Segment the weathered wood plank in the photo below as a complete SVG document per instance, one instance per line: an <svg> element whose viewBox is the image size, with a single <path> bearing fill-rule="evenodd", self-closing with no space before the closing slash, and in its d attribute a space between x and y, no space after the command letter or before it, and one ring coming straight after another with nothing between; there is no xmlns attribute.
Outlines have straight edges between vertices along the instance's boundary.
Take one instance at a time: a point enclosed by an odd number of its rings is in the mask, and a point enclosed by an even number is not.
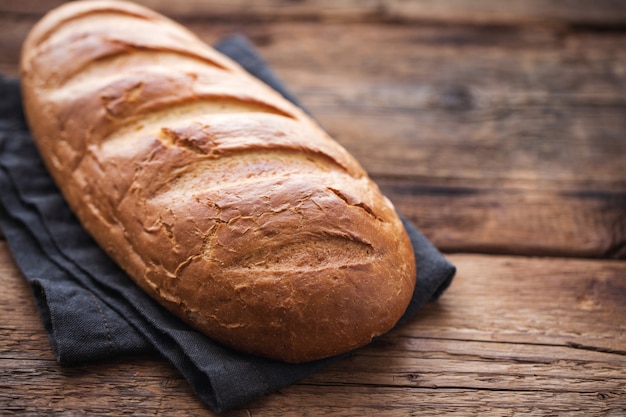
<svg viewBox="0 0 626 417"><path fill-rule="evenodd" d="M334 387L328 392L319 392L319 386L296 385L285 390L282 396L268 396L240 412L239 416L252 415L299 415L312 416L321 415L362 416L366 415L399 416L457 416L480 415L515 416L521 415L541 416L552 415L583 416L596 415L619 416L624 413L624 401L620 393L577 393L534 390L524 392L503 390L469 390L453 388L435 389L421 388L413 389L405 388L369 386L348 387L342 386Z"/></svg>
<svg viewBox="0 0 626 417"><path fill-rule="evenodd" d="M374 176L381 189L394 203L399 210L425 233L438 248L448 252L463 252L513 254L535 256L555 256L609 258L626 259L626 192L567 188L567 184L558 183L541 189L532 181L508 182L496 179L475 181L456 179L445 181L434 181L425 176L412 178L391 178Z"/></svg>
<svg viewBox="0 0 626 417"><path fill-rule="evenodd" d="M549 345L532 345L476 342L459 340L426 339L417 337L394 342L391 337L380 342L381 348L366 348L348 360L340 362L324 372L312 376L305 382L323 385L377 385L411 387L452 388L499 390L505 387L510 390L523 391L543 390L550 391L599 392L626 392L626 377L622 371L626 365L626 355L590 352ZM600 355L594 358L593 354Z"/></svg>
<svg viewBox="0 0 626 417"><path fill-rule="evenodd" d="M63 368L48 360L34 360L0 359L0 409L22 415L155 415L205 416L213 415L202 402L197 399L186 382L177 371L163 360L155 358L125 358L89 365Z"/></svg>
<svg viewBox="0 0 626 417"><path fill-rule="evenodd" d="M5 0L0 5L0 13L30 14L33 14L39 16L54 8L60 6L67 1L61 0Z"/></svg>
<svg viewBox="0 0 626 417"><path fill-rule="evenodd" d="M53 362L54 357L40 317L35 305L30 287L17 268L9 251L8 244L0 239L0 285L2 289L0 293L0 360L11 359L23 359L44 358Z"/></svg>
<svg viewBox="0 0 626 417"><path fill-rule="evenodd" d="M28 32L35 23L35 20L28 18L13 18L0 14L0 72L4 76L18 76L19 72L19 58L22 44Z"/></svg>
<svg viewBox="0 0 626 417"><path fill-rule="evenodd" d="M540 386L524 391L504 389L493 390L439 387L435 388L376 385L322 385L305 380L254 402L238 410L223 414L227 416L251 416L299 415L306 416L335 415L347 416L382 415L390 416L427 415L483 415L491 413L504 416L523 415L545 415L549 413L579 416L599 415L622 416L626 406L622 391L607 392L599 390L588 392L557 390L542 390ZM3 410L21 415L39 415L50 413L57 415L150 415L205 416L214 415L195 399L185 383L163 361L140 359L134 365L114 360L107 364L64 369L36 362L23 362L18 364L23 371L9 382L20 383L21 391L15 391L16 386L2 386L13 389L0 391Z"/></svg>
<svg viewBox="0 0 626 417"><path fill-rule="evenodd" d="M603 0L592 3L578 0L569 0L558 2L551 2L547 0L534 0L504 4L496 0L469 1L465 0L447 0L434 2L425 0L404 1L400 0L345 0L341 1L329 0L299 1L277 0L249 3L244 0L208 3L200 0L185 2L169 2L162 0L140 0L144 4L177 16L195 16L199 13L208 16L217 16L222 18L243 17L262 19L327 19L356 21L361 20L390 21L398 22L429 21L511 24L544 22L561 22L581 24L621 24L626 22L626 8L623 3L609 0Z"/></svg>
<svg viewBox="0 0 626 417"><path fill-rule="evenodd" d="M450 255L451 260L459 267L459 274L449 291L436 303L428 305L416 319L342 361L278 393L272 394L228 415L273 415L301 410L313 416L332 412L342 415L368 415L381 412L391 415L428 415L446 410L462 414L497 412L501 415L511 415L522 410L539 415L559 412L578 416L593 410L616 416L626 410L626 307L623 302L626 292L626 262L463 255ZM174 412L178 415L210 415L191 393L185 381L165 362L157 358L125 358L72 368L61 368L54 362L29 290L11 262L4 243L0 243L0 282L5 290L0 295L1 336L0 341L0 408L22 413L41 413L118 415L141 410L141 414Z"/></svg>
<svg viewBox="0 0 626 417"><path fill-rule="evenodd" d="M626 263L619 261L598 261L552 258L533 258L466 255L449 256L457 266L459 272L454 284L440 301L426 306L419 317L406 327L406 335L427 337L524 343L556 344L593 350L626 352Z"/></svg>
<svg viewBox="0 0 626 417"><path fill-rule="evenodd" d="M558 2L546 0L529 0L509 2L505 3L497 0L440 0L435 2L426 0L310 0L304 1L282 0L258 0L251 2L244 0L215 1L191 0L183 2L175 2L163 0L138 0L137 2L173 16L215 19L249 19L275 21L288 19L301 20L382 21L405 22L423 21L504 24L549 23L562 23L592 25L621 25L626 23L626 8L623 2L612 0L597 0L593 2L581 0L562 0ZM0 12L40 14L64 2L60 0L4 0L0 6Z"/></svg>
<svg viewBox="0 0 626 417"><path fill-rule="evenodd" d="M559 411L568 415L591 415L585 413L603 412L607 415L620 415L626 405L623 387L608 392L602 378L598 378L598 386L589 390L545 389L542 378L537 378L537 383L526 390L505 388L507 381L524 378L519 375L503 378L498 389L450 387L424 387L399 384L402 373L387 386L386 374L377 382L351 384L340 380L319 382L326 377L332 378L334 371L330 369L301 382L258 400L241 409L224 414L232 416L261 415L329 415L368 415L380 411L387 415L440 415L444 411L453 411L462 415L495 412L512 415L522 409L537 414ZM38 361L15 362L13 370L2 369L3 381L13 383L0 393L4 410L37 414L56 413L63 415L121 415L127 413L145 415L156 413L186 416L212 415L191 393L186 383L165 362L154 359L125 359L101 364L62 369L54 364ZM502 375L479 374L478 379L498 381ZM476 381L473 375L459 375L457 380ZM419 367L411 378L420 379ZM485 362L474 364L478 369ZM444 368L441 373L451 372Z"/></svg>
<svg viewBox="0 0 626 417"><path fill-rule="evenodd" d="M489 412L504 416L523 415L545 415L550 412L565 415L585 416L596 415L620 416L626 406L622 391L604 391L600 389L587 392L560 390L543 390L540 385L524 391L503 388L494 390L447 387L434 388L376 384L370 385L324 384L308 379L224 415L228 416L323 415L361 416L374 414L394 416L420 415L483 415ZM42 362L26 361L15 364L22 372L1 370L3 376L10 375L11 379L3 378L3 389L0 393L3 410L21 415L39 415L50 413L57 415L153 415L206 416L213 415L192 394L184 381L164 362L154 359L137 359L130 363L126 360L65 369ZM320 377L331 372L320 372ZM4 385L6 381L17 385Z"/></svg>

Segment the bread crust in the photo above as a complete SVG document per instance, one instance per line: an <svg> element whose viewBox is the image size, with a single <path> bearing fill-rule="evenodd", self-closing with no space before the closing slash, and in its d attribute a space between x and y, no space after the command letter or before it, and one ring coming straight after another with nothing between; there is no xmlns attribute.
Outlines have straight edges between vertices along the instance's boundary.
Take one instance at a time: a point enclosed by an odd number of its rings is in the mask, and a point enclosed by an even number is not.
<svg viewBox="0 0 626 417"><path fill-rule="evenodd" d="M351 155L295 106L177 24L139 5L118 1L71 2L47 14L30 32L22 50L21 71L25 110L29 124L46 165L78 219L99 244L141 288L177 316L219 342L245 352L289 362L302 362L327 357L359 347L391 328L405 311L415 287L416 267L410 242L392 206Z"/></svg>

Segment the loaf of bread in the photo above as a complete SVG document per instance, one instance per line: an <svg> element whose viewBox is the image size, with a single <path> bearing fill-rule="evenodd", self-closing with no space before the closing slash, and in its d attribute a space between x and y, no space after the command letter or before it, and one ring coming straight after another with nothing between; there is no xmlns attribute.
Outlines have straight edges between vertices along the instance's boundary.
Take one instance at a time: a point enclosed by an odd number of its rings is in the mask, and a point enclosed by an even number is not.
<svg viewBox="0 0 626 417"><path fill-rule="evenodd" d="M410 241L393 207L351 155L299 109L179 25L139 5L117 1L70 2L47 14L33 29L24 44L21 62L22 89L28 123L47 167L84 228L144 291L180 318L222 344L244 352L290 362L308 361L338 354L363 345L392 328L404 312L414 291L416 268Z"/></svg>

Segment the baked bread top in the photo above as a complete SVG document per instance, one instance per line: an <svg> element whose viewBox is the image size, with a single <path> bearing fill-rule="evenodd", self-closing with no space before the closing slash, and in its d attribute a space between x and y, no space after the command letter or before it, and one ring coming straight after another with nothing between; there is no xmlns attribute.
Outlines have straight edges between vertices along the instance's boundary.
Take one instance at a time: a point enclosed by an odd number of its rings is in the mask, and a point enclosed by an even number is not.
<svg viewBox="0 0 626 417"><path fill-rule="evenodd" d="M71 2L47 14L32 30L24 45L21 64L23 94L27 119L45 163L82 225L144 291L185 321L221 343L242 351L290 362L302 362L330 356L356 348L390 329L404 312L414 291L416 268L411 244L392 206L353 157L298 108L173 21L143 7L120 1Z"/></svg>

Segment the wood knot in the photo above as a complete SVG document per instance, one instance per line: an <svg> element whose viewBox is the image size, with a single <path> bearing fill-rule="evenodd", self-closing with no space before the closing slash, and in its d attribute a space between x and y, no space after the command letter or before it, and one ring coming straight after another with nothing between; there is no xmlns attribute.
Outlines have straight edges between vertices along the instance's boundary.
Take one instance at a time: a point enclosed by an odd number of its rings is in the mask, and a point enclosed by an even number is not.
<svg viewBox="0 0 626 417"><path fill-rule="evenodd" d="M407 379L411 382L416 382L420 379L420 375L416 373L411 373L407 375Z"/></svg>

